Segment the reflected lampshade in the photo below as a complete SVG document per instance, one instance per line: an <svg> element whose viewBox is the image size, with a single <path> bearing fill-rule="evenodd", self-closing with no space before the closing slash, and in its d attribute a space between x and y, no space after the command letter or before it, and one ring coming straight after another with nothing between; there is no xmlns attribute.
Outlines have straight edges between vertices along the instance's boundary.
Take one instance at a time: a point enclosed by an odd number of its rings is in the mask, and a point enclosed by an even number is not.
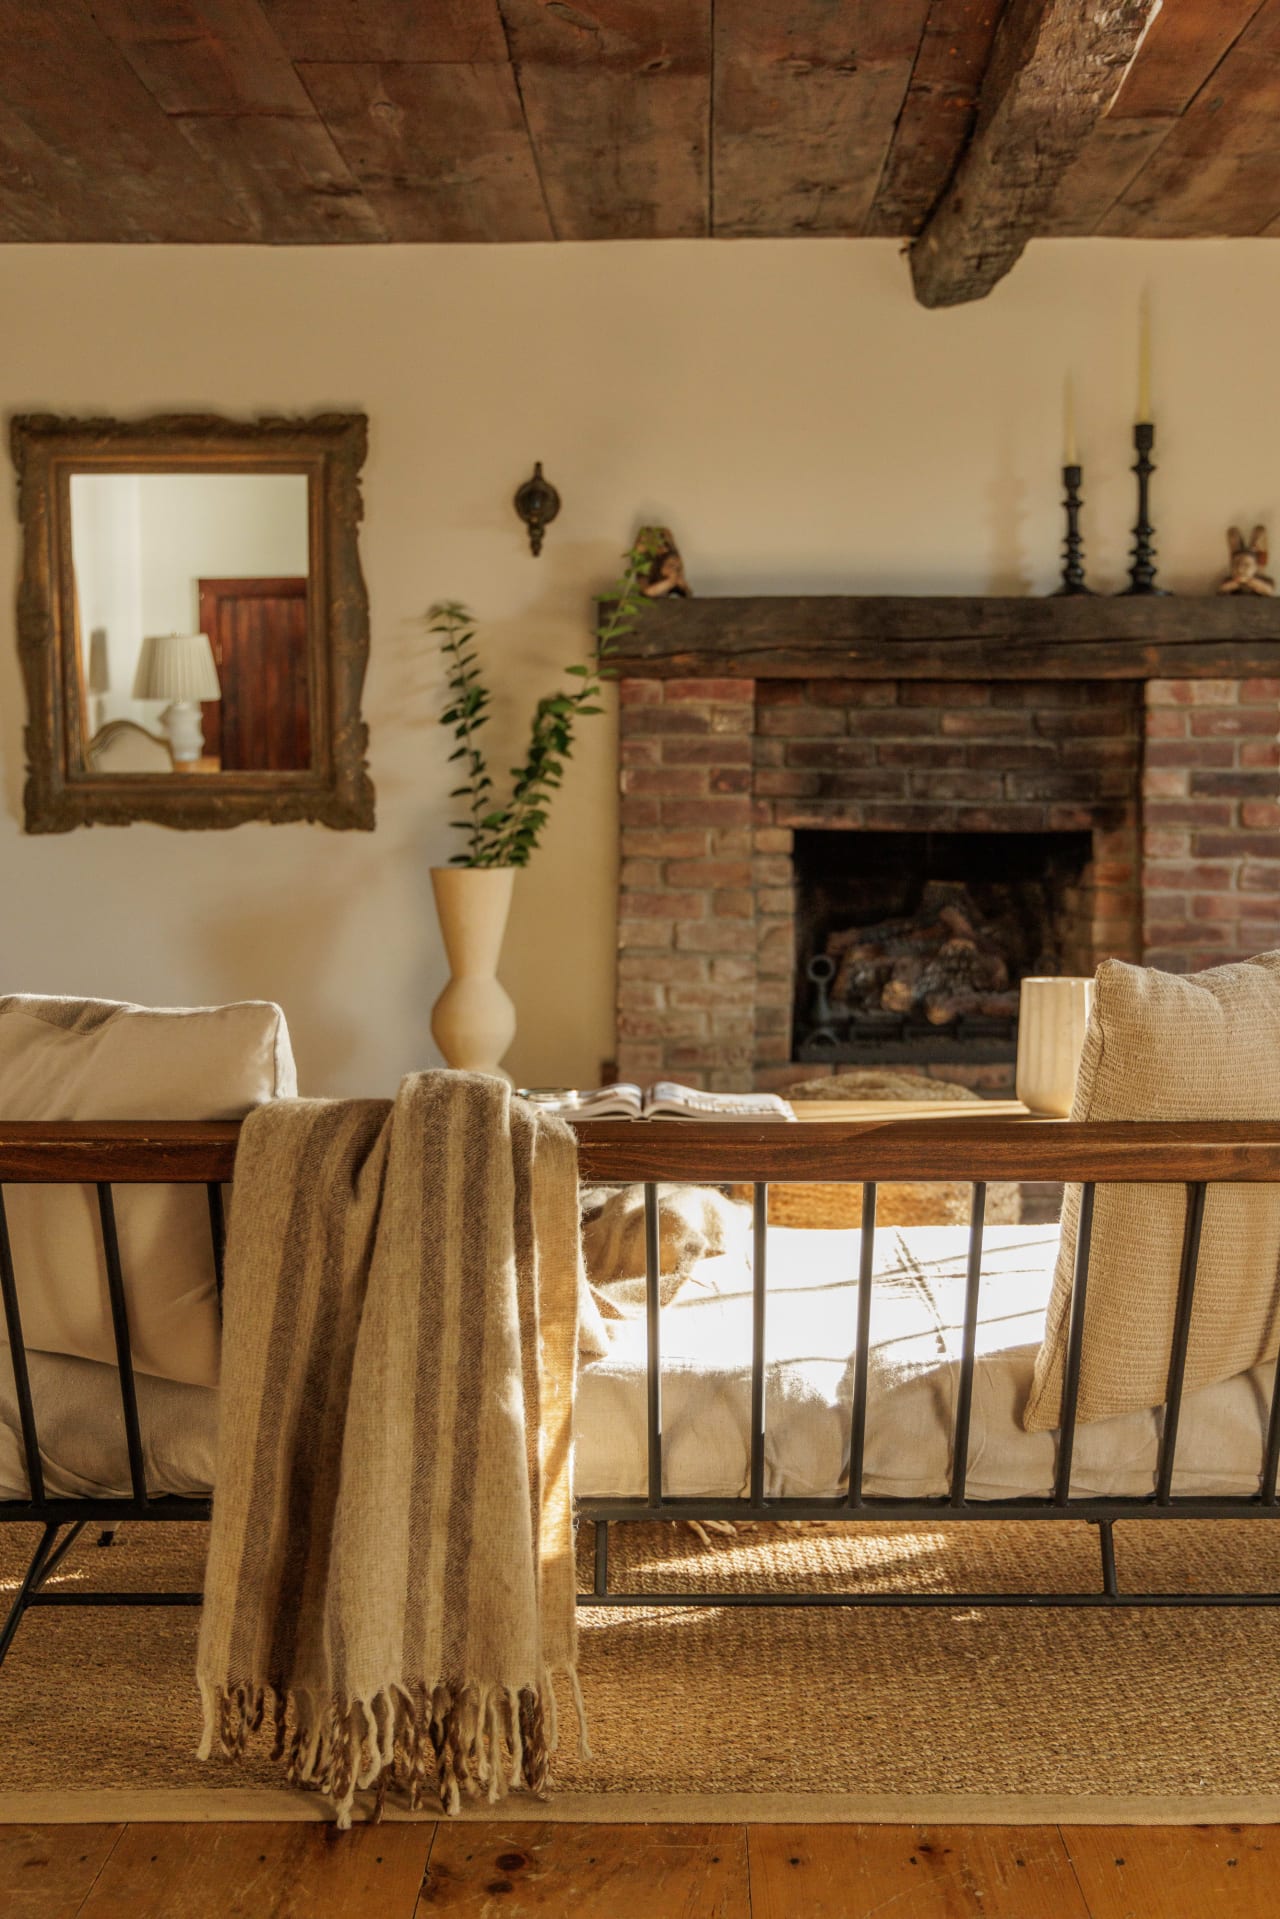
<svg viewBox="0 0 1280 1919"><path fill-rule="evenodd" d="M94 628L90 635L87 675L88 690L95 695L103 694L111 690L108 631L103 628Z"/></svg>
<svg viewBox="0 0 1280 1919"><path fill-rule="evenodd" d="M221 688L210 642L206 633L157 635L144 638L138 660L132 692L134 699L160 699L177 703L196 703L220 699Z"/></svg>

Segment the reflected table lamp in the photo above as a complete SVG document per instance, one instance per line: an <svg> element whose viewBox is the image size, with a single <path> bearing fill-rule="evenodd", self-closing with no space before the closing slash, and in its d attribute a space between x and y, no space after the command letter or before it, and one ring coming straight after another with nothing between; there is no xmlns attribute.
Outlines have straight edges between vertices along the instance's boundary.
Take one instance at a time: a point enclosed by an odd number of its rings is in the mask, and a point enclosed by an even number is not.
<svg viewBox="0 0 1280 1919"><path fill-rule="evenodd" d="M132 688L133 699L164 700L169 702L159 720L170 743L176 770L201 759L204 747L201 702L220 699L221 688L209 638L204 634L174 634L144 637Z"/></svg>

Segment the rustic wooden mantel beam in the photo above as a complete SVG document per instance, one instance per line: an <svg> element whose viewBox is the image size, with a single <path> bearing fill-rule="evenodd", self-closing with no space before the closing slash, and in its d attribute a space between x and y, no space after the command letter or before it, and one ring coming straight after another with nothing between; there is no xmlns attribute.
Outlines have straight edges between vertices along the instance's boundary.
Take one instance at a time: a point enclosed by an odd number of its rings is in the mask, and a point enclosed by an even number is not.
<svg viewBox="0 0 1280 1919"><path fill-rule="evenodd" d="M1100 596L1070 597L874 596L724 597L658 602L646 610L611 663L622 676L972 680L1204 678L1280 677L1280 598Z"/></svg>
<svg viewBox="0 0 1280 1919"><path fill-rule="evenodd" d="M943 307L981 299L1013 267L1032 235L1042 227L1061 179L1111 104L1162 0L1010 0L997 32L980 97L974 133L949 184L910 252L915 296L926 307Z"/></svg>

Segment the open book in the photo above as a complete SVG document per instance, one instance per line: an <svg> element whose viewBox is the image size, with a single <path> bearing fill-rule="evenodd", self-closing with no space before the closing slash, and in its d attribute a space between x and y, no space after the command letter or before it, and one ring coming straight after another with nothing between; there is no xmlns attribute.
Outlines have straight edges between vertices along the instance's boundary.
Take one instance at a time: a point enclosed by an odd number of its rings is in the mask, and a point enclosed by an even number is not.
<svg viewBox="0 0 1280 1919"><path fill-rule="evenodd" d="M712 1094L674 1082L660 1081L646 1088L627 1081L592 1090L545 1088L519 1089L519 1096L568 1118L675 1118L693 1120L795 1121L795 1115L790 1105L775 1094Z"/></svg>

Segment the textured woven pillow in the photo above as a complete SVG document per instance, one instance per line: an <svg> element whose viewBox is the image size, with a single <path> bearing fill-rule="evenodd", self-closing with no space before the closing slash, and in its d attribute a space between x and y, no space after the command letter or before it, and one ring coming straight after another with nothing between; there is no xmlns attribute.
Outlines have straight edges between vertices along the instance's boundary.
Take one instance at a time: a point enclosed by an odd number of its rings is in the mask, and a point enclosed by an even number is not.
<svg viewBox="0 0 1280 1919"><path fill-rule="evenodd" d="M1076 1120L1125 1121L1280 1119L1280 951L1185 978L1109 960L1099 968L1071 1117ZM1185 1216L1185 1186L1099 1184L1096 1188L1078 1416L1082 1422L1158 1406L1165 1398ZM1207 1192L1185 1378L1186 1391L1232 1377L1276 1355L1280 1340L1280 1190L1273 1186L1212 1184ZM1055 1277L1024 1424L1032 1432L1059 1424L1081 1190L1067 1189Z"/></svg>
<svg viewBox="0 0 1280 1919"><path fill-rule="evenodd" d="M283 1012L268 1002L247 1002L206 1009L152 1009L112 1002L24 996L0 997L0 1118L15 1121L235 1119L267 1100L296 1093L296 1074ZM216 1385L220 1339L207 1199L204 1187L120 1186L113 1190L136 1369L194 1385ZM116 1363L95 1190L91 1187L10 1186L4 1192L26 1344L31 1348Z"/></svg>

